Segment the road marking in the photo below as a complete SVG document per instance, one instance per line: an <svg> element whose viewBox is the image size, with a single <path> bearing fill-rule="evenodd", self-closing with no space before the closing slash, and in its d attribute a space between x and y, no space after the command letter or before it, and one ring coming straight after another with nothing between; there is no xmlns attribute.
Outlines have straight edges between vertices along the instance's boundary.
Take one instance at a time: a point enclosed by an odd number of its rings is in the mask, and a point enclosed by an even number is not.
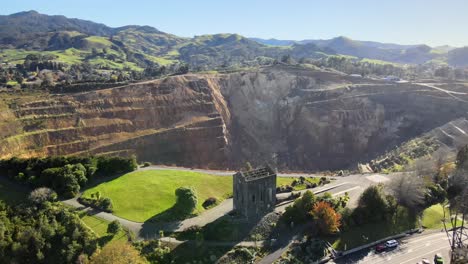
<svg viewBox="0 0 468 264"><path fill-rule="evenodd" d="M343 194L347 192L349 192L356 189L361 189L361 188L360 186L356 186L351 188L350 188L340 192L332 194L334 195L332 196L337 196L341 194Z"/></svg>
<svg viewBox="0 0 468 264"><path fill-rule="evenodd" d="M407 240L407 244L410 244L425 240L426 240L433 237L440 236L446 237L446 234L444 233L436 233L438 234L429 235L419 239L415 240Z"/></svg>
<svg viewBox="0 0 468 264"><path fill-rule="evenodd" d="M414 261L416 259L422 258L422 257L431 253L433 253L439 251L443 249L449 248L449 246L445 246L440 248L439 248L435 250L429 251L431 252L426 252L421 255L418 256L410 259L403 262L400 262L400 264L402 264Z"/></svg>

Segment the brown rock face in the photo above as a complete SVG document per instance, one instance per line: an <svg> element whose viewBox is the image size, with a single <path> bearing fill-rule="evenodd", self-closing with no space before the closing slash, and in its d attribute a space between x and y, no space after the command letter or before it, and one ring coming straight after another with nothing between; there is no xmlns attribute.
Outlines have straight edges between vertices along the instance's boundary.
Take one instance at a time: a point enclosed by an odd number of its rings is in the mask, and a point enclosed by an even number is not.
<svg viewBox="0 0 468 264"><path fill-rule="evenodd" d="M271 67L249 72L244 72L221 75L185 75L98 91L69 95L52 95L45 99L12 105L0 115L0 157L87 154L120 155L136 154L140 160L188 166L219 168L234 168L248 161L254 164L268 162L282 168L309 170L347 168L359 162L368 161L399 144L458 118L465 118L468 111L468 97L463 86L444 86L443 90L426 85L384 83L372 80L354 78L333 72L287 67Z"/></svg>
<svg viewBox="0 0 468 264"><path fill-rule="evenodd" d="M148 161L200 166L226 166L226 149L228 142L224 119L229 119L229 111L215 83L207 77L188 75L93 92L70 95L56 95L47 100L32 102L18 106L15 110L11 110L23 125L23 133L4 137L0 142L0 152L3 158L14 156L34 156L80 154L98 154L121 155L136 154L139 159Z"/></svg>

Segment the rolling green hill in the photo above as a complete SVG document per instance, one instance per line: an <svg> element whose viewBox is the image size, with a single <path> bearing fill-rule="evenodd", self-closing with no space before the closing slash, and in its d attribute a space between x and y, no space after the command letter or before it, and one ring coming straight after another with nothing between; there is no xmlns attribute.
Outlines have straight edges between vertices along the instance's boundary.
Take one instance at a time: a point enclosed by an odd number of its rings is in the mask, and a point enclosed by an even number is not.
<svg viewBox="0 0 468 264"><path fill-rule="evenodd" d="M401 64L446 63L457 66L468 65L468 57L458 55L463 52L463 48L450 51L450 47L434 48L424 45L403 45L354 40L344 37L339 37L327 40L314 40L292 41L250 39L237 34L220 34L196 36L192 38L185 38L166 33L149 26L132 25L116 28L89 21L58 16L49 16L33 11L28 11L0 17L0 62L11 66L22 64L28 55L43 55L67 68L72 65L85 64L97 70L122 70L130 74L131 71L142 71L148 68L165 66L169 73L176 72L180 65L187 64L192 71L204 71L248 67L269 64L286 56L298 61L305 59L316 59L339 55L351 56L357 60L376 61Z"/></svg>

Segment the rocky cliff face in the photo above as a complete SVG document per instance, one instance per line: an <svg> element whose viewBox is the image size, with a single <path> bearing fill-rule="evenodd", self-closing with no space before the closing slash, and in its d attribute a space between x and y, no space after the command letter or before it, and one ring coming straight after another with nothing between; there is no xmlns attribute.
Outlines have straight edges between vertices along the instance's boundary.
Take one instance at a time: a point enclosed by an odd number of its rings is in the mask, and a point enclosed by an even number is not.
<svg viewBox="0 0 468 264"><path fill-rule="evenodd" d="M446 86L442 89L428 85L406 84L391 84L346 76L338 73L314 69L306 69L278 66L253 71L219 75L187 75L92 92L70 95L56 95L26 103L10 104L9 108L0 115L0 156L4 158L14 156L34 156L72 154L136 155L141 160L189 166L218 168L235 167L249 161L255 164L266 162L274 163L283 168L310 170L344 168L353 166L358 162L368 161L399 144L457 118L465 118L468 110L468 97L463 86Z"/></svg>
<svg viewBox="0 0 468 264"><path fill-rule="evenodd" d="M203 76L182 76L131 85L123 87L72 95L56 95L44 100L18 105L9 111L17 118L9 121L22 124L22 133L15 132L3 136L0 146L0 153L3 158L14 156L31 156L81 154L95 154L124 155L135 154L142 160L170 162L182 165L213 166L224 166L226 162L226 149L228 142L224 119L229 120L229 112L216 84Z"/></svg>

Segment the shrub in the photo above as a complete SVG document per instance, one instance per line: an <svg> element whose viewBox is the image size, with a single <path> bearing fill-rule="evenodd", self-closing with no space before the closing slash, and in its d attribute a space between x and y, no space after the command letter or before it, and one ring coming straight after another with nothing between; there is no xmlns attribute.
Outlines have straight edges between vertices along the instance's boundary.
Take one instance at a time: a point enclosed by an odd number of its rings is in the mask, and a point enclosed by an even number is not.
<svg viewBox="0 0 468 264"><path fill-rule="evenodd" d="M57 199L57 195L54 191L50 189L45 187L41 187L34 190L30 193L29 198L30 201L36 204L41 204L47 201L52 202L56 200Z"/></svg>
<svg viewBox="0 0 468 264"><path fill-rule="evenodd" d="M280 185L282 186L278 186L276 189L276 193L280 193L291 192L295 189L292 186L288 185Z"/></svg>
<svg viewBox="0 0 468 264"><path fill-rule="evenodd" d="M308 218L310 218L310 212L314 205L317 200L314 194L310 191L306 191L302 196L302 197L294 201L293 205L287 207L285 212L283 215L283 219L288 222L302 223Z"/></svg>
<svg viewBox="0 0 468 264"><path fill-rule="evenodd" d="M151 166L151 163L149 162L144 162L142 167L147 167Z"/></svg>
<svg viewBox="0 0 468 264"><path fill-rule="evenodd" d="M114 157L107 157L101 156L97 158L98 170L95 172L100 175L112 175L130 172L135 170L138 166L137 162L135 157L130 158Z"/></svg>
<svg viewBox="0 0 468 264"><path fill-rule="evenodd" d="M179 213L184 214L182 215L187 215L191 214L196 207L198 201L196 193L192 188L188 187L181 187L175 190L176 197L176 202L175 206Z"/></svg>
<svg viewBox="0 0 468 264"><path fill-rule="evenodd" d="M99 202L99 206L102 210L111 212L113 208L112 202L110 198L104 198Z"/></svg>
<svg viewBox="0 0 468 264"><path fill-rule="evenodd" d="M202 205L205 209L215 206L218 202L218 200L214 197L210 197L208 198L204 201Z"/></svg>
<svg viewBox="0 0 468 264"><path fill-rule="evenodd" d="M116 234L120 231L122 230L122 228L121 223L117 220L115 220L110 223L109 224L107 229L107 233L115 235Z"/></svg>
<svg viewBox="0 0 468 264"><path fill-rule="evenodd" d="M110 198L101 198L99 192L98 192L94 194L93 193L91 198L79 197L78 200L81 204L105 211L110 213L113 211L113 207L112 202Z"/></svg>
<svg viewBox="0 0 468 264"><path fill-rule="evenodd" d="M340 226L341 215L332 208L328 202L320 201L314 205L314 207L311 213L314 217L318 231L322 234L327 235L332 234L338 231Z"/></svg>

